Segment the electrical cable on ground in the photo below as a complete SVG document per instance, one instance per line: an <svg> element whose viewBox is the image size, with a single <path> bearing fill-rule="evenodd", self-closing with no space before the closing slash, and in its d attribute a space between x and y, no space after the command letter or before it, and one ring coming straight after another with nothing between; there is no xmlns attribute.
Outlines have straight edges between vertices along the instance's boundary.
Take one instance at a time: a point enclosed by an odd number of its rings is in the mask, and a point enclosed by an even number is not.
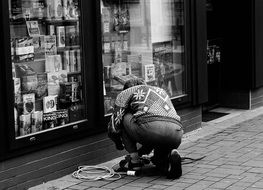
<svg viewBox="0 0 263 190"><path fill-rule="evenodd" d="M123 175L136 176L136 171L129 171L129 170L125 172L115 172L113 168L115 166L119 164L116 164L111 168L104 166L79 166L77 170L72 173L72 177L73 177L80 180L89 181L95 181L104 179L105 180L117 180L123 177L121 176ZM193 163L197 161L201 160L206 157L204 156L198 158L182 157L181 159L182 161L182 165Z"/></svg>
<svg viewBox="0 0 263 190"><path fill-rule="evenodd" d="M79 166L77 171L76 169L76 171L72 173L72 176L77 179L84 180L94 181L103 179L106 180L117 180L121 178L121 174L123 174L119 172L115 172L112 168L109 168L105 166ZM113 177L116 175L118 177Z"/></svg>
<svg viewBox="0 0 263 190"><path fill-rule="evenodd" d="M185 157L181 157L182 163L182 165L194 163L195 162L201 160L207 156L203 156L198 158Z"/></svg>

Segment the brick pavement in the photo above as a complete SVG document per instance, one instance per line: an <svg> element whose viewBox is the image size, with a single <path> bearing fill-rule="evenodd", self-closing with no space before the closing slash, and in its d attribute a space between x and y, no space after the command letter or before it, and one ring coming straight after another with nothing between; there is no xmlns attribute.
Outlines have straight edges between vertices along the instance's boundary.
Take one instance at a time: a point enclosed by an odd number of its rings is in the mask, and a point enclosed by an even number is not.
<svg viewBox="0 0 263 190"><path fill-rule="evenodd" d="M205 159L189 164L183 165L183 174L181 178L177 180L171 180L167 179L163 176L151 174L137 177L127 176L115 181L109 181L103 180L88 182L84 182L73 178L69 175L59 179L34 187L29 190L53 190L57 189L72 190L80 190L84 189L93 190L147 190L155 190L159 189L172 190L179 190L183 189L190 190L217 190L221 189L234 190L258 190L263 189L263 107L258 109L246 111L233 116L230 115L223 120L219 120L203 124L203 127L194 134L184 138L183 142L179 149L181 155L196 158L205 155ZM107 165L117 162L120 157L110 162L101 164Z"/></svg>

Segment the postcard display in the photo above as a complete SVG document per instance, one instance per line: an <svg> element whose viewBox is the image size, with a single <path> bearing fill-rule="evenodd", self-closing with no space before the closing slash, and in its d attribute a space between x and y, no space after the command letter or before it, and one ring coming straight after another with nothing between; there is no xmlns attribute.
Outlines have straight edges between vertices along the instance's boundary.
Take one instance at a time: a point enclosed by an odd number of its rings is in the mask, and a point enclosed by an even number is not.
<svg viewBox="0 0 263 190"><path fill-rule="evenodd" d="M171 0L173 1L163 1L157 0L147 1L148 4L143 1L130 1L119 3L115 1L111 1L101 0L102 30L103 70L104 102L105 114L110 114L113 108L115 99L117 95L123 88L123 84L128 80L134 78L143 78L148 84L161 87L165 89L172 98L183 94L183 79L182 74L183 64L183 48L182 35L184 26L183 17L183 1ZM146 10L156 12L153 8L156 4L160 3L163 10L163 19L166 23L154 20L161 20L145 12ZM166 27L164 30L168 33L164 33L162 27ZM159 27L159 32L154 27ZM160 9L157 4L156 10ZM164 5L163 2L169 2ZM151 18L145 18L146 15ZM148 23L144 22L148 19ZM151 7L149 2L152 2Z"/></svg>
<svg viewBox="0 0 263 190"><path fill-rule="evenodd" d="M84 109L84 103L82 95L81 54L79 39L79 7L77 0L9 0L11 56L13 73L14 89L14 101L15 133L17 138L34 133L45 131L84 119L83 111Z"/></svg>

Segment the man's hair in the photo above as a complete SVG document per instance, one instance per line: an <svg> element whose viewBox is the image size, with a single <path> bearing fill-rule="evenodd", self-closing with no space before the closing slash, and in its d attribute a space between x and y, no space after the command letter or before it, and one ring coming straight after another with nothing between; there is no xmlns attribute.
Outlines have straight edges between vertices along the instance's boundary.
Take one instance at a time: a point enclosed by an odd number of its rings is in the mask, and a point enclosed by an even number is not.
<svg viewBox="0 0 263 190"><path fill-rule="evenodd" d="M131 79L125 82L123 89L124 90L125 90L131 87L139 85L146 85L145 81L143 79L139 78L135 79Z"/></svg>

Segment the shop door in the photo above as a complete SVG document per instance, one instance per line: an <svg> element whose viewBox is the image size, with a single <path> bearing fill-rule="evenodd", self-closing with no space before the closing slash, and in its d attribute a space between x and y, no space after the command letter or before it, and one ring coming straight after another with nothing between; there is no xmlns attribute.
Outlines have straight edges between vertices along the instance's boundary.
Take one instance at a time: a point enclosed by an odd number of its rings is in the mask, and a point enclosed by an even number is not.
<svg viewBox="0 0 263 190"><path fill-rule="evenodd" d="M222 40L220 39L210 39L212 40L208 40L207 49L207 62L208 82L208 102L204 104L203 109L203 111L207 111L219 106L220 106L221 83L221 68L222 62L221 64L222 58L222 50L221 52L222 46Z"/></svg>
<svg viewBox="0 0 263 190"><path fill-rule="evenodd" d="M208 100L203 106L203 111L208 111L220 105L221 82L222 50L223 48L222 27L220 27L222 23L221 11L220 7L221 7L220 1L212 0L206 0L207 25L207 64L208 86Z"/></svg>

